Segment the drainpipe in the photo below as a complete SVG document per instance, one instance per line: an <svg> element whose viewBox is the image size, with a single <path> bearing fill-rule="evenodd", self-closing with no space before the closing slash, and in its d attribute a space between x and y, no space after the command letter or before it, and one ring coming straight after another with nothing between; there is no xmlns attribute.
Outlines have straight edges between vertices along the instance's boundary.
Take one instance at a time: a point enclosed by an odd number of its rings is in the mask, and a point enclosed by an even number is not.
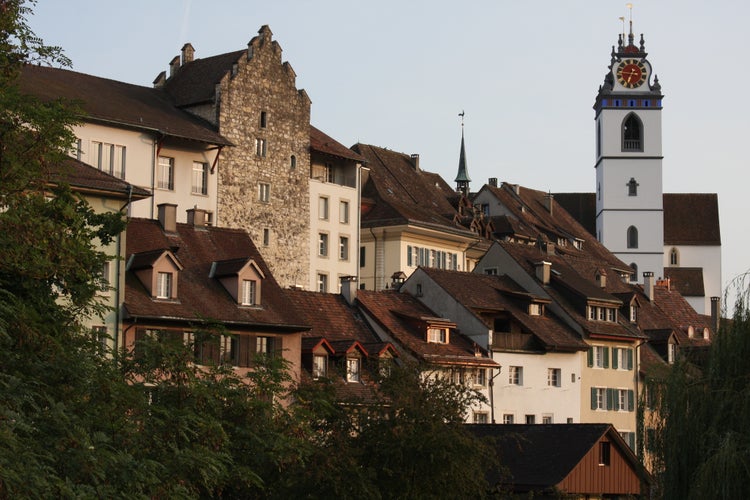
<svg viewBox="0 0 750 500"><path fill-rule="evenodd" d="M495 418L494 394L494 378L501 374L502 367L499 367L497 373L493 375L490 379L489 383L490 391L490 395L491 417L491 423L494 424L496 423Z"/></svg>
<svg viewBox="0 0 750 500"><path fill-rule="evenodd" d="M113 342L114 350L113 355L115 359L117 358L119 337L119 333L121 318L121 306L120 301L122 285L121 280L122 275L121 271L122 253L122 232L119 232L116 238L116 277L115 300L115 324ZM127 189L127 201L119 210L120 213L132 203L132 194L133 188L131 184L128 184Z"/></svg>

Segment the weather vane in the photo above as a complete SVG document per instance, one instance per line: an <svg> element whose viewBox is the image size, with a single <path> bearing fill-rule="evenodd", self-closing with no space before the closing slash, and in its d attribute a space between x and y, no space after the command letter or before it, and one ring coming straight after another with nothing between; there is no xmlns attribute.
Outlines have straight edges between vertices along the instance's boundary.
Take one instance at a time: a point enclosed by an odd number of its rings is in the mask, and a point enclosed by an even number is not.
<svg viewBox="0 0 750 500"><path fill-rule="evenodd" d="M461 117L461 125L463 129L464 123L464 119L465 113L462 109L462 112L457 115Z"/></svg>

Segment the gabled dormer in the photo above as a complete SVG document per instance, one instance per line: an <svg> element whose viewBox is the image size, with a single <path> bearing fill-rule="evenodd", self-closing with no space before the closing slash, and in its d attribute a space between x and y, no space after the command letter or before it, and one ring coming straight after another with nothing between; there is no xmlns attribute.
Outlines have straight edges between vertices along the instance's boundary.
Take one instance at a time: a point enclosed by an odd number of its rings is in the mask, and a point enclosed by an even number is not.
<svg viewBox="0 0 750 500"><path fill-rule="evenodd" d="M265 275L256 262L250 258L241 258L219 261L214 261L211 266L209 277L217 279L232 297L237 304L241 306L260 306L261 302L261 296L262 282L265 278Z"/></svg>
<svg viewBox="0 0 750 500"><path fill-rule="evenodd" d="M127 263L126 269L133 272L149 293L152 299L161 300L178 300L178 276L184 267L171 249L161 249L152 251L132 254Z"/></svg>
<svg viewBox="0 0 750 500"><path fill-rule="evenodd" d="M319 337L317 338L304 338L302 341L302 361L303 365L311 374L313 379L317 380L329 377L329 359L336 353L331 344L325 338Z"/></svg>
<svg viewBox="0 0 750 500"><path fill-rule="evenodd" d="M364 364L364 359L368 358L368 353L365 347L358 341L341 340L329 343L335 351L335 355L338 359L345 373L345 381L353 383L358 383L362 382L362 372Z"/></svg>

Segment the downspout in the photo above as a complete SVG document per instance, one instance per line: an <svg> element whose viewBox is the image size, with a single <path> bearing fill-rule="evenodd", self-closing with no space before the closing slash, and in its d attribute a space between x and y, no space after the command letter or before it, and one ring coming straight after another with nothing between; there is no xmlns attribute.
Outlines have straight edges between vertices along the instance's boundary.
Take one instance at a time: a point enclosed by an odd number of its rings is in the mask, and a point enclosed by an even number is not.
<svg viewBox="0 0 750 500"><path fill-rule="evenodd" d="M489 383L490 391L491 423L494 424L496 423L495 418L494 394L494 378L501 374L502 367L499 367L497 373L493 375L490 379Z"/></svg>
<svg viewBox="0 0 750 500"><path fill-rule="evenodd" d="M113 343L114 347L113 357L117 359L119 337L119 333L121 318L121 290L123 286L121 282L122 272L121 274L122 250L122 232L117 234L116 243L116 278L115 299L115 323ZM132 194L133 188L131 184L127 184L127 202L120 208L119 212L121 212L132 203ZM128 217L126 212L126 218Z"/></svg>
<svg viewBox="0 0 750 500"><path fill-rule="evenodd" d="M373 264L373 288L376 292L378 290L377 285L377 257L376 259L378 245L378 241L376 236L371 226L369 230L373 238L374 245L372 258Z"/></svg>
<svg viewBox="0 0 750 500"><path fill-rule="evenodd" d="M151 200L151 213L149 219L155 219L155 208L156 200L154 195L156 187L157 170L158 166L158 161L164 138L164 134L160 134L157 139L154 140L154 144L152 150L152 161L151 184L151 191L152 195Z"/></svg>

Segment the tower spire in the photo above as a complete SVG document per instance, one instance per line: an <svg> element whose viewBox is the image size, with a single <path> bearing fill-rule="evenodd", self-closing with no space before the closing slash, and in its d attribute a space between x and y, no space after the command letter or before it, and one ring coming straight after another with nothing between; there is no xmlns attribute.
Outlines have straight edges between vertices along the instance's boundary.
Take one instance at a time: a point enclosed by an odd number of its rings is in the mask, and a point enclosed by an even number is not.
<svg viewBox="0 0 750 500"><path fill-rule="evenodd" d="M469 184L471 180L468 175L466 163L466 158L464 138L464 120L465 112L463 111L457 115L461 117L461 140L459 162L457 175L454 181L456 182L456 191L468 197L469 193Z"/></svg>

